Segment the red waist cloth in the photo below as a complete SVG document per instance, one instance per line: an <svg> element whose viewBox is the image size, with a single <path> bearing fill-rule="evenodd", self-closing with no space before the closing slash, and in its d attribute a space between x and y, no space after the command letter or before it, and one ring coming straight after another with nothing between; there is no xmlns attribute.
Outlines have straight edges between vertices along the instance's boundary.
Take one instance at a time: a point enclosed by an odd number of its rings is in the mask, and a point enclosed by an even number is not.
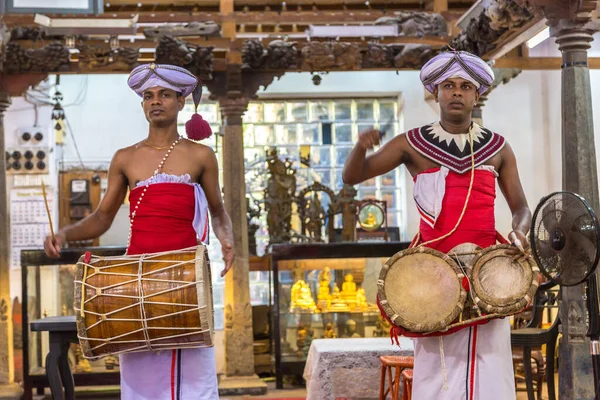
<svg viewBox="0 0 600 400"><path fill-rule="evenodd" d="M149 186L138 208L132 227L132 235L127 254L138 254L177 250L197 245L196 233L193 227L193 221L195 213L195 199L193 186L179 183L157 183ZM134 188L130 193L130 216L143 192L144 187Z"/></svg>
<svg viewBox="0 0 600 400"><path fill-rule="evenodd" d="M494 212L496 192L495 176L492 172L484 170L475 170L474 180L470 198L464 215L456 231L447 238L429 244L425 246L446 253L456 246L463 243L473 243L483 248L496 244L495 216ZM421 219L420 227L421 243L443 236L452 230L456 224L463 209L469 188L471 173L459 174L450 170L446 178L445 191L441 210L433 229ZM438 169L425 171L425 173L433 172Z"/></svg>
<svg viewBox="0 0 600 400"><path fill-rule="evenodd" d="M502 240L497 234L495 227L495 216L494 212L496 192L495 187L495 176L492 172L484 170L475 170L474 179L470 197L465 213L455 232L447 238L425 245L427 247L446 253L456 246L463 243L472 243L484 248L494 245L497 240ZM418 243L410 244L415 246L447 234L455 227L463 209L470 184L471 172L459 174L450 170L445 181L445 190L441 210L433 229L421 219L420 226L420 239ZM486 324L488 320L475 322L468 325L453 328L443 332L438 332L425 335L408 331L394 324L382 309L378 297L377 302L382 316L388 320L392 327L390 334L392 341L398 343L398 336L416 337L431 336L445 336L470 326ZM435 173L440 168L435 168L422 173Z"/></svg>

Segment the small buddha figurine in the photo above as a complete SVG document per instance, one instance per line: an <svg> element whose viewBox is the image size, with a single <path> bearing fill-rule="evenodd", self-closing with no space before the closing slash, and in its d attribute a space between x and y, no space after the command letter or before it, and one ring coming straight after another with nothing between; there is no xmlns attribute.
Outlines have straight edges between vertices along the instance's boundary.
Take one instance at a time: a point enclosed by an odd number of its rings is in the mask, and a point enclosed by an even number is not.
<svg viewBox="0 0 600 400"><path fill-rule="evenodd" d="M324 334L324 338L337 338L337 334L335 332L333 325L333 323L329 322L328 324L327 322L326 328Z"/></svg>
<svg viewBox="0 0 600 400"><path fill-rule="evenodd" d="M330 307L326 311L333 312L350 312L351 310L346 301L342 297L338 286L335 283Z"/></svg>
<svg viewBox="0 0 600 400"><path fill-rule="evenodd" d="M297 353L299 357L302 357L303 353L303 349L308 335L308 332L304 324L300 324L298 327L296 335L296 339Z"/></svg>
<svg viewBox="0 0 600 400"><path fill-rule="evenodd" d="M364 288L360 288L357 290L356 297L356 309L361 311L368 310L369 306L366 299Z"/></svg>
<svg viewBox="0 0 600 400"><path fill-rule="evenodd" d="M300 279L296 281L293 285L291 289L291 294L290 311L292 311L296 308L298 307L298 301L300 297L300 290L304 283L304 281Z"/></svg>
<svg viewBox="0 0 600 400"><path fill-rule="evenodd" d="M292 303L290 309L291 312L298 311L306 311L313 312L317 310L317 308L311 293L310 288L308 284L302 280L297 281L292 288ZM295 293L294 291L294 287L296 287Z"/></svg>
<svg viewBox="0 0 600 400"><path fill-rule="evenodd" d="M317 296L317 304L318 308L322 310L326 309L330 306L331 302L330 286L331 278L331 273L329 268L325 267L319 274L319 292Z"/></svg>
<svg viewBox="0 0 600 400"><path fill-rule="evenodd" d="M372 212L368 212L367 218L366 219L363 224L364 227L375 227L377 223L377 222L376 218Z"/></svg>
<svg viewBox="0 0 600 400"><path fill-rule="evenodd" d="M356 323L353 319L348 319L346 323L346 328L344 333L343 338L360 338L361 336L356 331Z"/></svg>
<svg viewBox="0 0 600 400"><path fill-rule="evenodd" d="M349 273L344 277L345 281L342 285L341 297L346 301L351 308L353 308L356 306L357 298L357 294L356 285L353 275Z"/></svg>

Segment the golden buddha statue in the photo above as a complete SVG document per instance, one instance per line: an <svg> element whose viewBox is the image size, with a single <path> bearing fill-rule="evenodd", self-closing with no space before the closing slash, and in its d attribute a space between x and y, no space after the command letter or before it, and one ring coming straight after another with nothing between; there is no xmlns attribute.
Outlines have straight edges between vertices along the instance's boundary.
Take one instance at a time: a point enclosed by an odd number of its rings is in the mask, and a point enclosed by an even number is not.
<svg viewBox="0 0 600 400"><path fill-rule="evenodd" d="M291 293L291 299L290 312L305 311L314 312L317 308L311 293L309 285L303 280L299 280L292 286Z"/></svg>
<svg viewBox="0 0 600 400"><path fill-rule="evenodd" d="M372 212L368 212L367 218L366 219L362 225L364 226L362 227L369 227L367 228L374 227L377 225L377 221L375 216Z"/></svg>
<svg viewBox="0 0 600 400"><path fill-rule="evenodd" d="M364 291L364 288L360 288L357 290L356 299L356 308L359 310L364 310L368 309L368 305Z"/></svg>
<svg viewBox="0 0 600 400"><path fill-rule="evenodd" d="M350 312L351 310L346 301L342 297L338 286L335 283L334 290L332 294L332 298L330 307L326 310L329 312Z"/></svg>
<svg viewBox="0 0 600 400"><path fill-rule="evenodd" d="M331 302L330 286L331 278L331 272L329 268L325 267L319 274L319 291L317 297L317 304L318 308L322 310L326 309L330 306Z"/></svg>
<svg viewBox="0 0 600 400"><path fill-rule="evenodd" d="M353 308L356 306L357 298L357 294L356 285L353 275L349 273L344 277L345 281L342 286L341 296L350 307Z"/></svg>
<svg viewBox="0 0 600 400"><path fill-rule="evenodd" d="M324 338L337 338L337 335L334 329L333 323L329 322L328 324L327 322L326 328L324 334Z"/></svg>
<svg viewBox="0 0 600 400"><path fill-rule="evenodd" d="M356 310L366 312L377 312L378 308L376 304L372 304L368 303L365 295L365 291L364 288L360 288L357 290L356 301Z"/></svg>

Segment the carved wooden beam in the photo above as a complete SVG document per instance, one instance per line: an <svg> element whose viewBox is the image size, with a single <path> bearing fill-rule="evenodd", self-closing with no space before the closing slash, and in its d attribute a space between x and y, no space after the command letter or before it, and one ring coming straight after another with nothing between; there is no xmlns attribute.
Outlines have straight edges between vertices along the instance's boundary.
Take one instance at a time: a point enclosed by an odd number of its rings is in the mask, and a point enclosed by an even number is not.
<svg viewBox="0 0 600 400"><path fill-rule="evenodd" d="M467 28L450 42L449 47L459 50L465 50L480 56L485 59L493 59L506 53L521 43L520 41L528 39L527 35L535 35L531 30L543 17L539 10L526 2L520 4L518 0L491 0L490 4L478 17L471 20ZM528 32L524 37L523 32Z"/></svg>
<svg viewBox="0 0 600 400"><path fill-rule="evenodd" d="M564 61L559 57L535 57L525 58L517 57L504 57L496 60L495 59L494 68L518 68L524 70L560 70ZM590 69L600 69L600 58L588 58L588 64Z"/></svg>
<svg viewBox="0 0 600 400"><path fill-rule="evenodd" d="M48 74L44 73L27 73L25 74L0 74L0 92L6 92L12 97L18 97L23 95L30 87L34 87L42 81L47 78Z"/></svg>

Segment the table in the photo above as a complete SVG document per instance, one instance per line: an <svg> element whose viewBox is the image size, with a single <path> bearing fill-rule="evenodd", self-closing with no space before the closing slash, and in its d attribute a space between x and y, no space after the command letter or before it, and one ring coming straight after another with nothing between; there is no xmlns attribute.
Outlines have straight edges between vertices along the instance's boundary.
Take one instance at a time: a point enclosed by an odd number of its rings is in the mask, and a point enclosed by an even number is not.
<svg viewBox="0 0 600 400"><path fill-rule="evenodd" d="M68 351L70 343L78 343L76 323L75 316L60 316L56 317L49 317L37 320L31 322L31 331L45 331L49 332L49 339L50 345L49 352L46 358L46 371L53 398L60 400L74 398L74 385L73 376L69 367L68 358ZM64 387L64 396L63 393L63 385Z"/></svg>
<svg viewBox="0 0 600 400"><path fill-rule="evenodd" d="M392 344L390 338L317 339L312 341L305 367L303 376L307 383L307 400L334 400L341 397L346 400L359 399L378 399L381 369L380 356L387 355L410 356L414 355L412 339L400 337L400 347Z"/></svg>

